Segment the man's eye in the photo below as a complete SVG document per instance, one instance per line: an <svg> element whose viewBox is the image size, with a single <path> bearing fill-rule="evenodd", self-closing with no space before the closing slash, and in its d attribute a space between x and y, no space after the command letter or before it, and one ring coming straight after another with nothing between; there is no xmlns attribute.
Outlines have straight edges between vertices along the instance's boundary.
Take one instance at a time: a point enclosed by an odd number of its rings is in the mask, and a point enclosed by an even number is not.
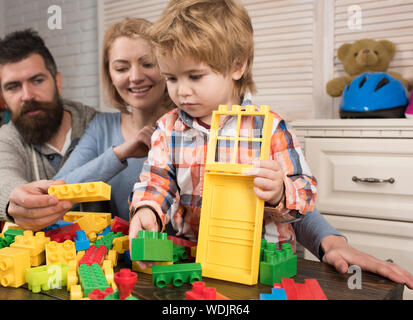
<svg viewBox="0 0 413 320"><path fill-rule="evenodd" d="M44 79L35 79L33 82L36 84L40 84L45 81L44 80Z"/></svg>
<svg viewBox="0 0 413 320"><path fill-rule="evenodd" d="M18 86L16 85L10 85L5 87L5 91L12 91L16 90Z"/></svg>

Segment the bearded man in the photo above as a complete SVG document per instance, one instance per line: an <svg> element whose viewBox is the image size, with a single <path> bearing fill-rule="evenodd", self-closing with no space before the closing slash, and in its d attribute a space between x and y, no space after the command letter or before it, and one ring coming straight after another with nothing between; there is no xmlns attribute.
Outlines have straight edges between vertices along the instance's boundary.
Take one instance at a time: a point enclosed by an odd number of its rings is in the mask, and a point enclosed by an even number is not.
<svg viewBox="0 0 413 320"><path fill-rule="evenodd" d="M58 71L53 57L40 36L33 30L28 29L11 33L0 41L0 90L7 108L11 115L11 121L0 128L0 221L12 221L25 229L37 231L59 220L73 205L68 201L61 201L47 194L47 189L53 184L61 184L65 181L50 181L73 150L87 126L96 113L95 109L76 102L63 99L60 95L62 90L62 76Z"/></svg>

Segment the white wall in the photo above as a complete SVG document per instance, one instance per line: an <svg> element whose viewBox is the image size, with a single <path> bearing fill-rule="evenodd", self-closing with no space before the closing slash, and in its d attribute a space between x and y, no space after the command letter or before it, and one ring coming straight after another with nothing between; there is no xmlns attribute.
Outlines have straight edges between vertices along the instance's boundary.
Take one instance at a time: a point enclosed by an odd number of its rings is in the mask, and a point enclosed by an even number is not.
<svg viewBox="0 0 413 320"><path fill-rule="evenodd" d="M40 33L54 56L59 70L63 76L63 97L79 101L99 109L98 47L97 14L97 0L0 0L0 7L4 2L4 10L0 10L0 33L2 16L4 13L4 33L31 27ZM48 12L48 8L56 4L61 10L61 29L50 29L50 22L56 22L56 11Z"/></svg>
<svg viewBox="0 0 413 320"><path fill-rule="evenodd" d="M0 37L3 37L4 35L4 29L5 25L4 21L5 15L4 9L5 5L5 0L0 0Z"/></svg>

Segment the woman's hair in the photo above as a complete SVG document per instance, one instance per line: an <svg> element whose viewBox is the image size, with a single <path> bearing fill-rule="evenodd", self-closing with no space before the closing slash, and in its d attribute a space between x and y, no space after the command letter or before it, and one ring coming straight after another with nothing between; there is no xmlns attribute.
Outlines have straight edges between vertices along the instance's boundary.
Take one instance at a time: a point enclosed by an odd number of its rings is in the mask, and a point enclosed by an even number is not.
<svg viewBox="0 0 413 320"><path fill-rule="evenodd" d="M215 72L226 75L238 64L246 62L246 68L242 78L235 82L235 95L241 97L248 91L254 93L256 89L252 75L252 69L254 54L253 27L248 13L243 5L237 0L171 0L162 13L160 18L148 30L149 38L159 54L177 59L188 56L197 61L205 63L211 67Z"/></svg>
<svg viewBox="0 0 413 320"><path fill-rule="evenodd" d="M127 104L122 98L113 84L110 74L109 67L110 62L109 59L110 50L115 40L121 37L127 37L131 39L146 39L145 34L147 29L153 24L147 20L139 18L125 18L123 21L113 24L106 30L103 42L102 63L102 84L105 97L108 103L123 112L128 112L127 108ZM170 109L174 105L170 98L166 89L161 104L162 105ZM154 61L156 62L155 56Z"/></svg>

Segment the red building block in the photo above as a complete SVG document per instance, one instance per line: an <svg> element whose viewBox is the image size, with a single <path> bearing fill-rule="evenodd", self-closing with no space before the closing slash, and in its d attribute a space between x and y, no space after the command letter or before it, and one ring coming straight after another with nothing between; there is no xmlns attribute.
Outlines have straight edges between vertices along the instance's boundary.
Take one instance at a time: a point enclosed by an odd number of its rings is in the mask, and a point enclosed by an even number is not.
<svg viewBox="0 0 413 320"><path fill-rule="evenodd" d="M121 232L122 234L127 235L129 234L129 222L125 220L118 217L114 217L111 224L111 231L115 233Z"/></svg>
<svg viewBox="0 0 413 320"><path fill-rule="evenodd" d="M81 230L80 226L76 223L72 224L70 224L62 227L53 229L51 230L45 231L45 236L50 238L51 241L55 241L59 243L62 243L67 240L75 241L76 233L76 231Z"/></svg>
<svg viewBox="0 0 413 320"><path fill-rule="evenodd" d="M186 291L185 298L187 300L229 300L228 298L216 292L216 289L212 287L205 287L205 283L201 281L197 281L192 284L192 291Z"/></svg>
<svg viewBox="0 0 413 320"><path fill-rule="evenodd" d="M89 293L88 296L91 300L103 300L109 295L113 294L114 292L113 288L109 287L107 287L104 291L97 289L91 290L93 291Z"/></svg>
<svg viewBox="0 0 413 320"><path fill-rule="evenodd" d="M98 248L96 246L92 245L85 253L78 263L78 267L82 264L86 264L90 267L93 263L97 263L102 266L102 262L107 253L108 249L103 245Z"/></svg>
<svg viewBox="0 0 413 320"><path fill-rule="evenodd" d="M118 272L114 274L114 278L116 285L118 288L120 300L124 300L131 295L133 289L137 281L137 274L126 268L123 268Z"/></svg>
<svg viewBox="0 0 413 320"><path fill-rule="evenodd" d="M286 279L282 278L282 284L274 283L274 288L283 288L285 291L287 296L287 300L328 300L324 293L316 279L305 279L303 284L295 283L293 279Z"/></svg>

